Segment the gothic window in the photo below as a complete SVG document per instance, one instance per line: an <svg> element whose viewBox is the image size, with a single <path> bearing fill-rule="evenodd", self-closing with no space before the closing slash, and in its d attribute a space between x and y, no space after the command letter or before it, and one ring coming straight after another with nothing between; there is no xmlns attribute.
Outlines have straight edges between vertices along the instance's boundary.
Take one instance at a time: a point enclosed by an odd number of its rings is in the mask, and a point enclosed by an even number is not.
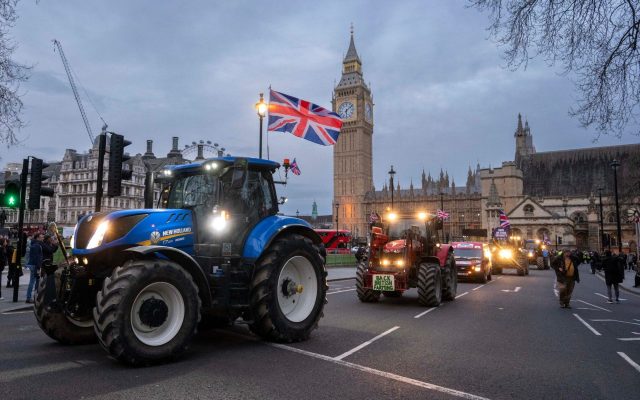
<svg viewBox="0 0 640 400"><path fill-rule="evenodd" d="M577 212L573 214L571 218L576 224L583 224L587 222L587 218L585 214L581 212Z"/></svg>
<svg viewBox="0 0 640 400"><path fill-rule="evenodd" d="M607 214L606 218L606 222L609 223L614 223L616 222L615 213L611 212L612 213Z"/></svg>
<svg viewBox="0 0 640 400"><path fill-rule="evenodd" d="M530 204L528 204L524 206L523 209L525 216L529 216L527 217L533 216L534 211L534 207Z"/></svg>

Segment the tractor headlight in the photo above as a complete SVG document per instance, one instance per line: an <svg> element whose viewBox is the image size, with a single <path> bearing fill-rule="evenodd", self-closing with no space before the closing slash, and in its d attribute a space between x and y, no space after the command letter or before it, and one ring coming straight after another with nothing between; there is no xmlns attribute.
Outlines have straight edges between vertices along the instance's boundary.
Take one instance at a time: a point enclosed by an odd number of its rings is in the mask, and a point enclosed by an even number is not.
<svg viewBox="0 0 640 400"><path fill-rule="evenodd" d="M98 226L98 227L91 238L86 248L91 249L95 248L101 245L103 241L104 237L107 232L109 225L109 221L102 221Z"/></svg>
<svg viewBox="0 0 640 400"><path fill-rule="evenodd" d="M389 259L382 259L381 261L381 265L385 266L389 266L391 263Z"/></svg>
<svg viewBox="0 0 640 400"><path fill-rule="evenodd" d="M215 231L219 232L223 230L227 227L228 223L229 217L228 213L225 211L221 211L220 213L214 216L211 222L211 226Z"/></svg>
<svg viewBox="0 0 640 400"><path fill-rule="evenodd" d="M395 261L395 265L399 267L404 267L404 261L405 260L399 259Z"/></svg>
<svg viewBox="0 0 640 400"><path fill-rule="evenodd" d="M531 258L533 258L534 257L534 253L531 251L528 252L528 257Z"/></svg>
<svg viewBox="0 0 640 400"><path fill-rule="evenodd" d="M508 259L513 257L513 253L512 250L508 249L500 249L499 254L500 257L503 258Z"/></svg>
<svg viewBox="0 0 640 400"><path fill-rule="evenodd" d="M70 238L70 240L69 245L71 249L75 248L75 235L72 234Z"/></svg>

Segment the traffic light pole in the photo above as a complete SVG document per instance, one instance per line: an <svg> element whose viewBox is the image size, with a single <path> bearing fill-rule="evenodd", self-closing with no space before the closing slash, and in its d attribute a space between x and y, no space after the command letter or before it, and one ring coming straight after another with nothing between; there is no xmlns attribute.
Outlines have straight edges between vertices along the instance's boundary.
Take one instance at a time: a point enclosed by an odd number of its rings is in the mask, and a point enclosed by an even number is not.
<svg viewBox="0 0 640 400"><path fill-rule="evenodd" d="M98 161L97 182L95 202L95 212L101 212L101 205L103 194L104 159L106 150L106 134L103 133L99 135Z"/></svg>
<svg viewBox="0 0 640 400"><path fill-rule="evenodd" d="M29 170L29 158L23 159L23 164L21 176L20 197L19 205L18 224L18 245L17 243L18 255L16 258L17 268L21 268L22 248L26 245L22 242L24 241L23 231L25 206L26 200L26 193L27 177ZM14 303L18 301L19 282L19 278L14 280L13 293L13 301Z"/></svg>

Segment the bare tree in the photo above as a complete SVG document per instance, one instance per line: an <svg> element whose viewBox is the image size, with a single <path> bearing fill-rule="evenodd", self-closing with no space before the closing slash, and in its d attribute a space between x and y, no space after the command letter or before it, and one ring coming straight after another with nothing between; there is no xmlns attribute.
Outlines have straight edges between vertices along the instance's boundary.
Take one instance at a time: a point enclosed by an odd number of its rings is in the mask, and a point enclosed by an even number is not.
<svg viewBox="0 0 640 400"><path fill-rule="evenodd" d="M490 13L491 24L489 29L492 35L505 49L505 55L508 66L514 68L525 67L531 58L541 56L550 64L561 64L566 72L572 71L575 75L575 82L578 98L576 107L570 110L570 115L576 117L584 127L594 126L600 134L611 134L620 137L629 126L637 123L640 109L640 58L638 44L640 29L640 0L469 0L471 6Z"/></svg>
<svg viewBox="0 0 640 400"><path fill-rule="evenodd" d="M16 7L19 0L0 0L0 143L6 143L7 146L12 146L18 142L16 131L23 127L24 123L20 117L23 106L20 93L20 83L27 80L30 67L25 66L16 62L11 58L15 49L15 45L9 32L17 20Z"/></svg>

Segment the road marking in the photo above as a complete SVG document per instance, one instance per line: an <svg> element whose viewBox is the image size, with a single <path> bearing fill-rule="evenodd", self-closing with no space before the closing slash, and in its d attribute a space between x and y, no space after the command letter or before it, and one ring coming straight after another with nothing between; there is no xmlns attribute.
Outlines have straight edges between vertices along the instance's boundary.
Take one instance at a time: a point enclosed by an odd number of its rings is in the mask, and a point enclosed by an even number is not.
<svg viewBox="0 0 640 400"><path fill-rule="evenodd" d="M327 295L331 294L335 294L340 293L352 291L356 290L356 288L351 288L353 289L339 290L340 291L327 292Z"/></svg>
<svg viewBox="0 0 640 400"><path fill-rule="evenodd" d="M455 299L456 299L460 297L464 296L469 293L467 292L465 292L461 294L456 296Z"/></svg>
<svg viewBox="0 0 640 400"><path fill-rule="evenodd" d="M58 363L58 364L41 365L34 367L4 371L0 376L0 382L5 383L20 379L26 378L31 376L77 368L95 364L95 361L82 360L78 361L74 361Z"/></svg>
<svg viewBox="0 0 640 400"><path fill-rule="evenodd" d="M24 311L11 311L3 312L2 315L13 315L29 313L33 313L33 310L28 310Z"/></svg>
<svg viewBox="0 0 640 400"><path fill-rule="evenodd" d="M472 400L489 400L487 398L426 382L379 370L357 364L352 363L342 360L338 360L334 358L281 344L273 343L265 343L270 346L304 355L318 359L330 362L349 368L386 378L418 387L439 392L448 394L457 397Z"/></svg>
<svg viewBox="0 0 640 400"><path fill-rule="evenodd" d="M632 322L623 321L612 319L593 319L590 321L597 322L617 322L627 324L637 325L640 326L640 323L636 323Z"/></svg>
<svg viewBox="0 0 640 400"><path fill-rule="evenodd" d="M520 291L521 287L515 287L515 289L513 290L506 289L502 289L503 292L511 292L515 293L519 291Z"/></svg>
<svg viewBox="0 0 640 400"><path fill-rule="evenodd" d="M601 336L601 334L591 326L579 316L578 315L574 313L573 315L593 333L597 336Z"/></svg>
<svg viewBox="0 0 640 400"><path fill-rule="evenodd" d="M432 307L421 313L413 317L416 319L419 318L432 311L438 308L436 307Z"/></svg>
<svg viewBox="0 0 640 400"><path fill-rule="evenodd" d="M472 289L474 291L479 289L483 287L484 286L486 286L486 284L484 284L479 286L478 286Z"/></svg>
<svg viewBox="0 0 640 400"><path fill-rule="evenodd" d="M502 279L502 276L500 276L496 278L497 280Z"/></svg>
<svg viewBox="0 0 640 400"><path fill-rule="evenodd" d="M595 294L608 300L609 299L608 296L606 296L600 293L595 292L594 294ZM627 301L627 299L619 298L620 301Z"/></svg>
<svg viewBox="0 0 640 400"><path fill-rule="evenodd" d="M623 352L618 352L616 353L626 361L634 368L639 372L640 372L640 365L639 365L636 363L629 357Z"/></svg>
<svg viewBox="0 0 640 400"><path fill-rule="evenodd" d="M333 358L336 360L341 360L350 355L360 350L369 345L375 341L395 331L395 330L399 329L399 326L396 326L369 340L354 348L336 357Z"/></svg>
<svg viewBox="0 0 640 400"><path fill-rule="evenodd" d="M640 338L634 337L632 338L617 338L618 340L623 341L640 341Z"/></svg>
<svg viewBox="0 0 640 400"><path fill-rule="evenodd" d="M577 300L575 301L581 302L590 306L593 307L609 312L611 312L612 311L605 308L592 304L582 300Z"/></svg>

